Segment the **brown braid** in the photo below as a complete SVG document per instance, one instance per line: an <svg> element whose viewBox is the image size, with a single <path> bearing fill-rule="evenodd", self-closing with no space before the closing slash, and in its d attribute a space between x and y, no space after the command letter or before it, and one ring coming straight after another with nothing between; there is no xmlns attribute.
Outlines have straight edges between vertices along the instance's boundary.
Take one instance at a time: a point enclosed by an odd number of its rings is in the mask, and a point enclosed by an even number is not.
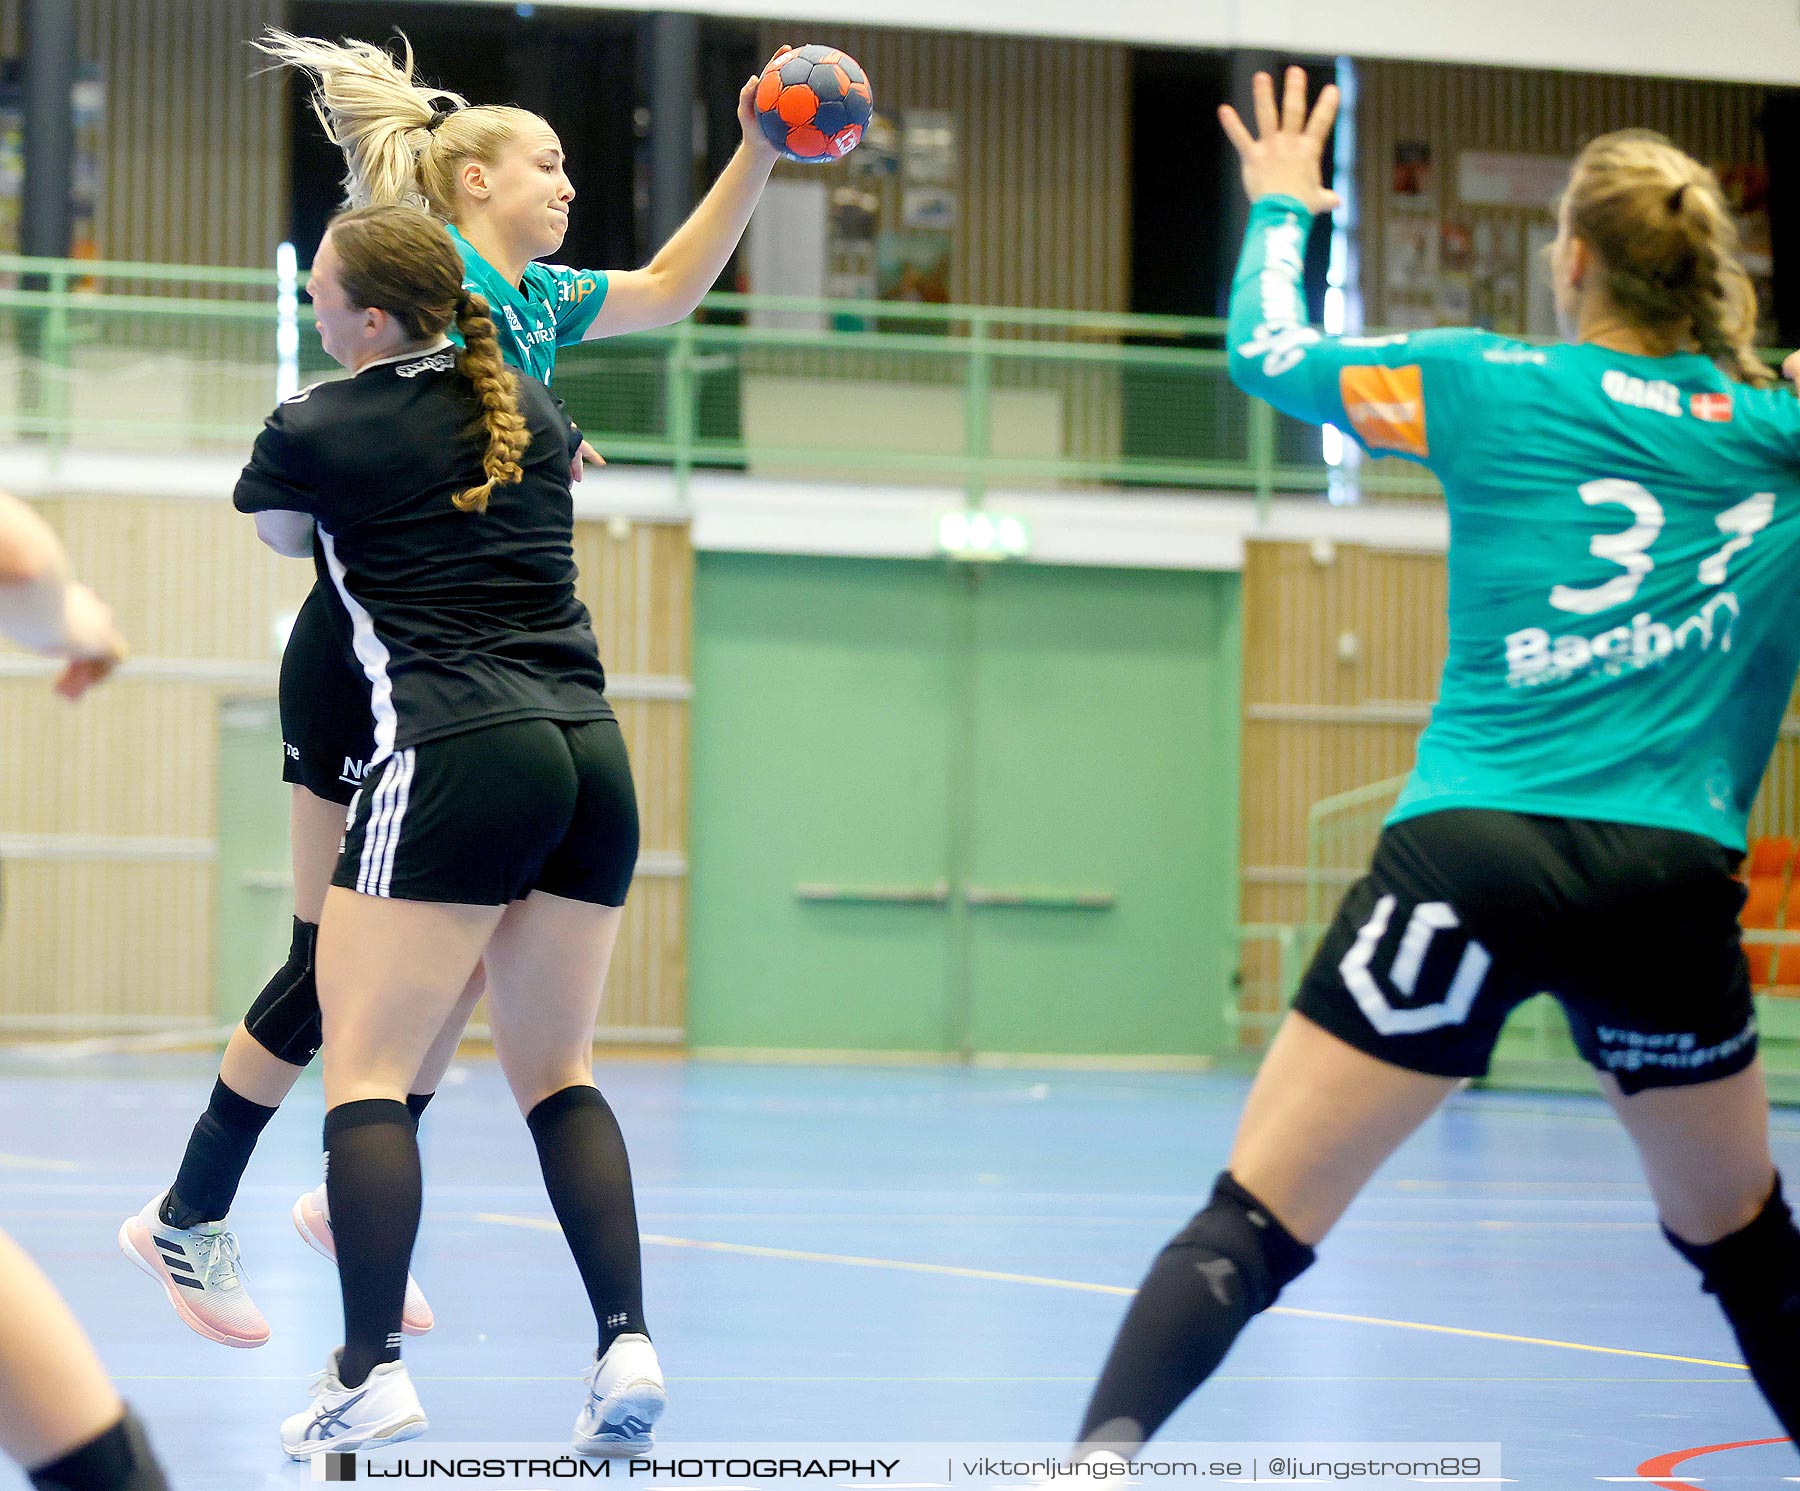
<svg viewBox="0 0 1800 1491"><path fill-rule="evenodd" d="M514 484L522 479L521 459L530 443L529 429L519 407L517 375L503 362L496 331L486 300L464 289L456 305L456 326L465 343L457 361L458 370L472 381L483 406L482 422L488 438L482 465L488 480L455 496L454 505L462 511L484 511L494 486Z"/></svg>
<svg viewBox="0 0 1800 1491"><path fill-rule="evenodd" d="M327 230L340 262L339 278L345 294L355 307L382 309L396 321L412 341L425 346L442 337L454 322L466 345L457 356L457 369L473 383L483 411L470 432L486 434L482 468L487 480L454 496L454 505L463 512L484 512L495 485L510 485L522 479L521 459L529 445L530 433L520 405L517 376L504 364L487 302L462 287L463 262L444 225L416 209L391 205L357 208L335 217Z"/></svg>

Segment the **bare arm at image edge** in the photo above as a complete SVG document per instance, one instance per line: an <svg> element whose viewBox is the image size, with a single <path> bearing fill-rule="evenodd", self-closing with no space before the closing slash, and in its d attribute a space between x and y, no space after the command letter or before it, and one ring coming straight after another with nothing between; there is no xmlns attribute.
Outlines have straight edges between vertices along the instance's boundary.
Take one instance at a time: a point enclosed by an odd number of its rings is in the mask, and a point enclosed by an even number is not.
<svg viewBox="0 0 1800 1491"><path fill-rule="evenodd" d="M125 657L127 650L109 609L88 587L69 580L67 556L58 537L34 510L10 495L0 491L0 634L35 652L69 661L56 686L66 697L74 698L110 674Z"/></svg>

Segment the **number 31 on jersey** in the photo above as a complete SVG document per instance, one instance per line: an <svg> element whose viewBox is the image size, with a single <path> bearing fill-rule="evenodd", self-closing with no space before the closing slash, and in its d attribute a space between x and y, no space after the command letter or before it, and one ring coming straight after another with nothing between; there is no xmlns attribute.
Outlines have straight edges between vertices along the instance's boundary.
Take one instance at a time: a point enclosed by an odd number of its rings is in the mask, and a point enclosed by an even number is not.
<svg viewBox="0 0 1800 1491"><path fill-rule="evenodd" d="M1663 530L1664 514L1661 503L1640 483L1607 477L1583 484L1578 490L1582 501L1591 506L1610 504L1626 507L1634 519L1632 526L1620 532L1601 534L1590 541L1591 554L1620 566L1625 572L1593 587L1555 586L1548 597L1553 608L1586 616L1629 602L1655 565L1649 551ZM1723 585L1732 556L1747 548L1772 519L1775 494L1763 491L1716 515L1714 522L1727 541L1699 564L1698 581L1707 586Z"/></svg>

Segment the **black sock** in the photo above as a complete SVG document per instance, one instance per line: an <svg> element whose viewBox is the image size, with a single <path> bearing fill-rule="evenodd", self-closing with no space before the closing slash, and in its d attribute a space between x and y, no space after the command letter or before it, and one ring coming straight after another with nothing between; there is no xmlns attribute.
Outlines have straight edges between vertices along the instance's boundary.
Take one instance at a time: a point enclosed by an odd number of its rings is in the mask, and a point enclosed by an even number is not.
<svg viewBox="0 0 1800 1491"><path fill-rule="evenodd" d="M406 1099L406 1105L416 1124L434 1097L435 1092L411 1093Z"/></svg>
<svg viewBox="0 0 1800 1491"><path fill-rule="evenodd" d="M32 1485L39 1491L168 1491L167 1484L138 1419L128 1408L120 1422L57 1460L28 1473Z"/></svg>
<svg viewBox="0 0 1800 1491"><path fill-rule="evenodd" d="M1691 1245L1664 1229L1666 1239L1702 1272L1703 1289L1715 1295L1733 1330L1752 1376L1787 1433L1800 1441L1800 1237L1777 1175L1770 1196L1756 1217L1736 1232L1712 1244Z"/></svg>
<svg viewBox="0 0 1800 1491"><path fill-rule="evenodd" d="M222 1221L229 1212L243 1174L261 1134L276 1110L244 1099L220 1079L215 1081L208 1107L194 1127L174 1183L160 1209L161 1220L170 1227L187 1228L203 1222Z"/></svg>
<svg viewBox="0 0 1800 1491"><path fill-rule="evenodd" d="M345 1337L338 1376L346 1388L360 1385L374 1366L399 1359L407 1271L420 1220L422 1183L414 1120L403 1103L388 1099L369 1099L343 1104L328 1111L324 1125L328 1198L344 1303Z"/></svg>
<svg viewBox="0 0 1800 1491"><path fill-rule="evenodd" d="M577 1084L543 1099L527 1116L551 1204L564 1233L595 1312L602 1354L621 1333L648 1334L643 1312L640 1244L629 1162L623 1137L613 1112L595 1087Z"/></svg>
<svg viewBox="0 0 1800 1491"><path fill-rule="evenodd" d="M1080 1437L1083 1443L1114 1446L1128 1454L1149 1438L1216 1368L1248 1321L1274 1301L1282 1288L1313 1262L1313 1250L1298 1241L1227 1172L1218 1178L1211 1202L1162 1251L1139 1289L1116 1339L1085 1416Z"/></svg>

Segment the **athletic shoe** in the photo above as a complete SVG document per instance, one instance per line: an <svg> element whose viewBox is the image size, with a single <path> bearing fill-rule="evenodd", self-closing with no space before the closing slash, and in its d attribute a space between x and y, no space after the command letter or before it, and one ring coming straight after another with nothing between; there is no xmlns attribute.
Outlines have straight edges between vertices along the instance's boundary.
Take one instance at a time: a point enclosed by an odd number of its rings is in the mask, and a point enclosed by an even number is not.
<svg viewBox="0 0 1800 1491"><path fill-rule="evenodd" d="M332 1351L326 1369L315 1377L310 1387L311 1401L309 1407L283 1421L280 1431L281 1445L290 1458L304 1461L325 1452L374 1449L420 1436L429 1426L404 1362L396 1361L373 1367L365 1381L355 1388L346 1388L337 1376L342 1348Z"/></svg>
<svg viewBox="0 0 1800 1491"><path fill-rule="evenodd" d="M268 1323L248 1293L242 1273L237 1240L223 1220L184 1229L162 1223L159 1212L167 1193L153 1198L140 1212L126 1219L119 1229L118 1244L127 1258L161 1285L179 1318L194 1331L212 1341L236 1348L256 1348L271 1337Z"/></svg>
<svg viewBox="0 0 1800 1491"><path fill-rule="evenodd" d="M301 1196L291 1209L294 1225L302 1238L320 1254L336 1264L335 1242L329 1216L326 1187L322 1184L315 1189ZM432 1330L435 1324L435 1314L409 1271L403 1308L402 1329L408 1335L422 1335Z"/></svg>
<svg viewBox="0 0 1800 1491"><path fill-rule="evenodd" d="M584 1375L589 1394L574 1427L573 1444L578 1451L588 1454L630 1454L651 1448L654 1426L666 1407L666 1392L658 1358L650 1340L640 1333L618 1335L607 1351Z"/></svg>

